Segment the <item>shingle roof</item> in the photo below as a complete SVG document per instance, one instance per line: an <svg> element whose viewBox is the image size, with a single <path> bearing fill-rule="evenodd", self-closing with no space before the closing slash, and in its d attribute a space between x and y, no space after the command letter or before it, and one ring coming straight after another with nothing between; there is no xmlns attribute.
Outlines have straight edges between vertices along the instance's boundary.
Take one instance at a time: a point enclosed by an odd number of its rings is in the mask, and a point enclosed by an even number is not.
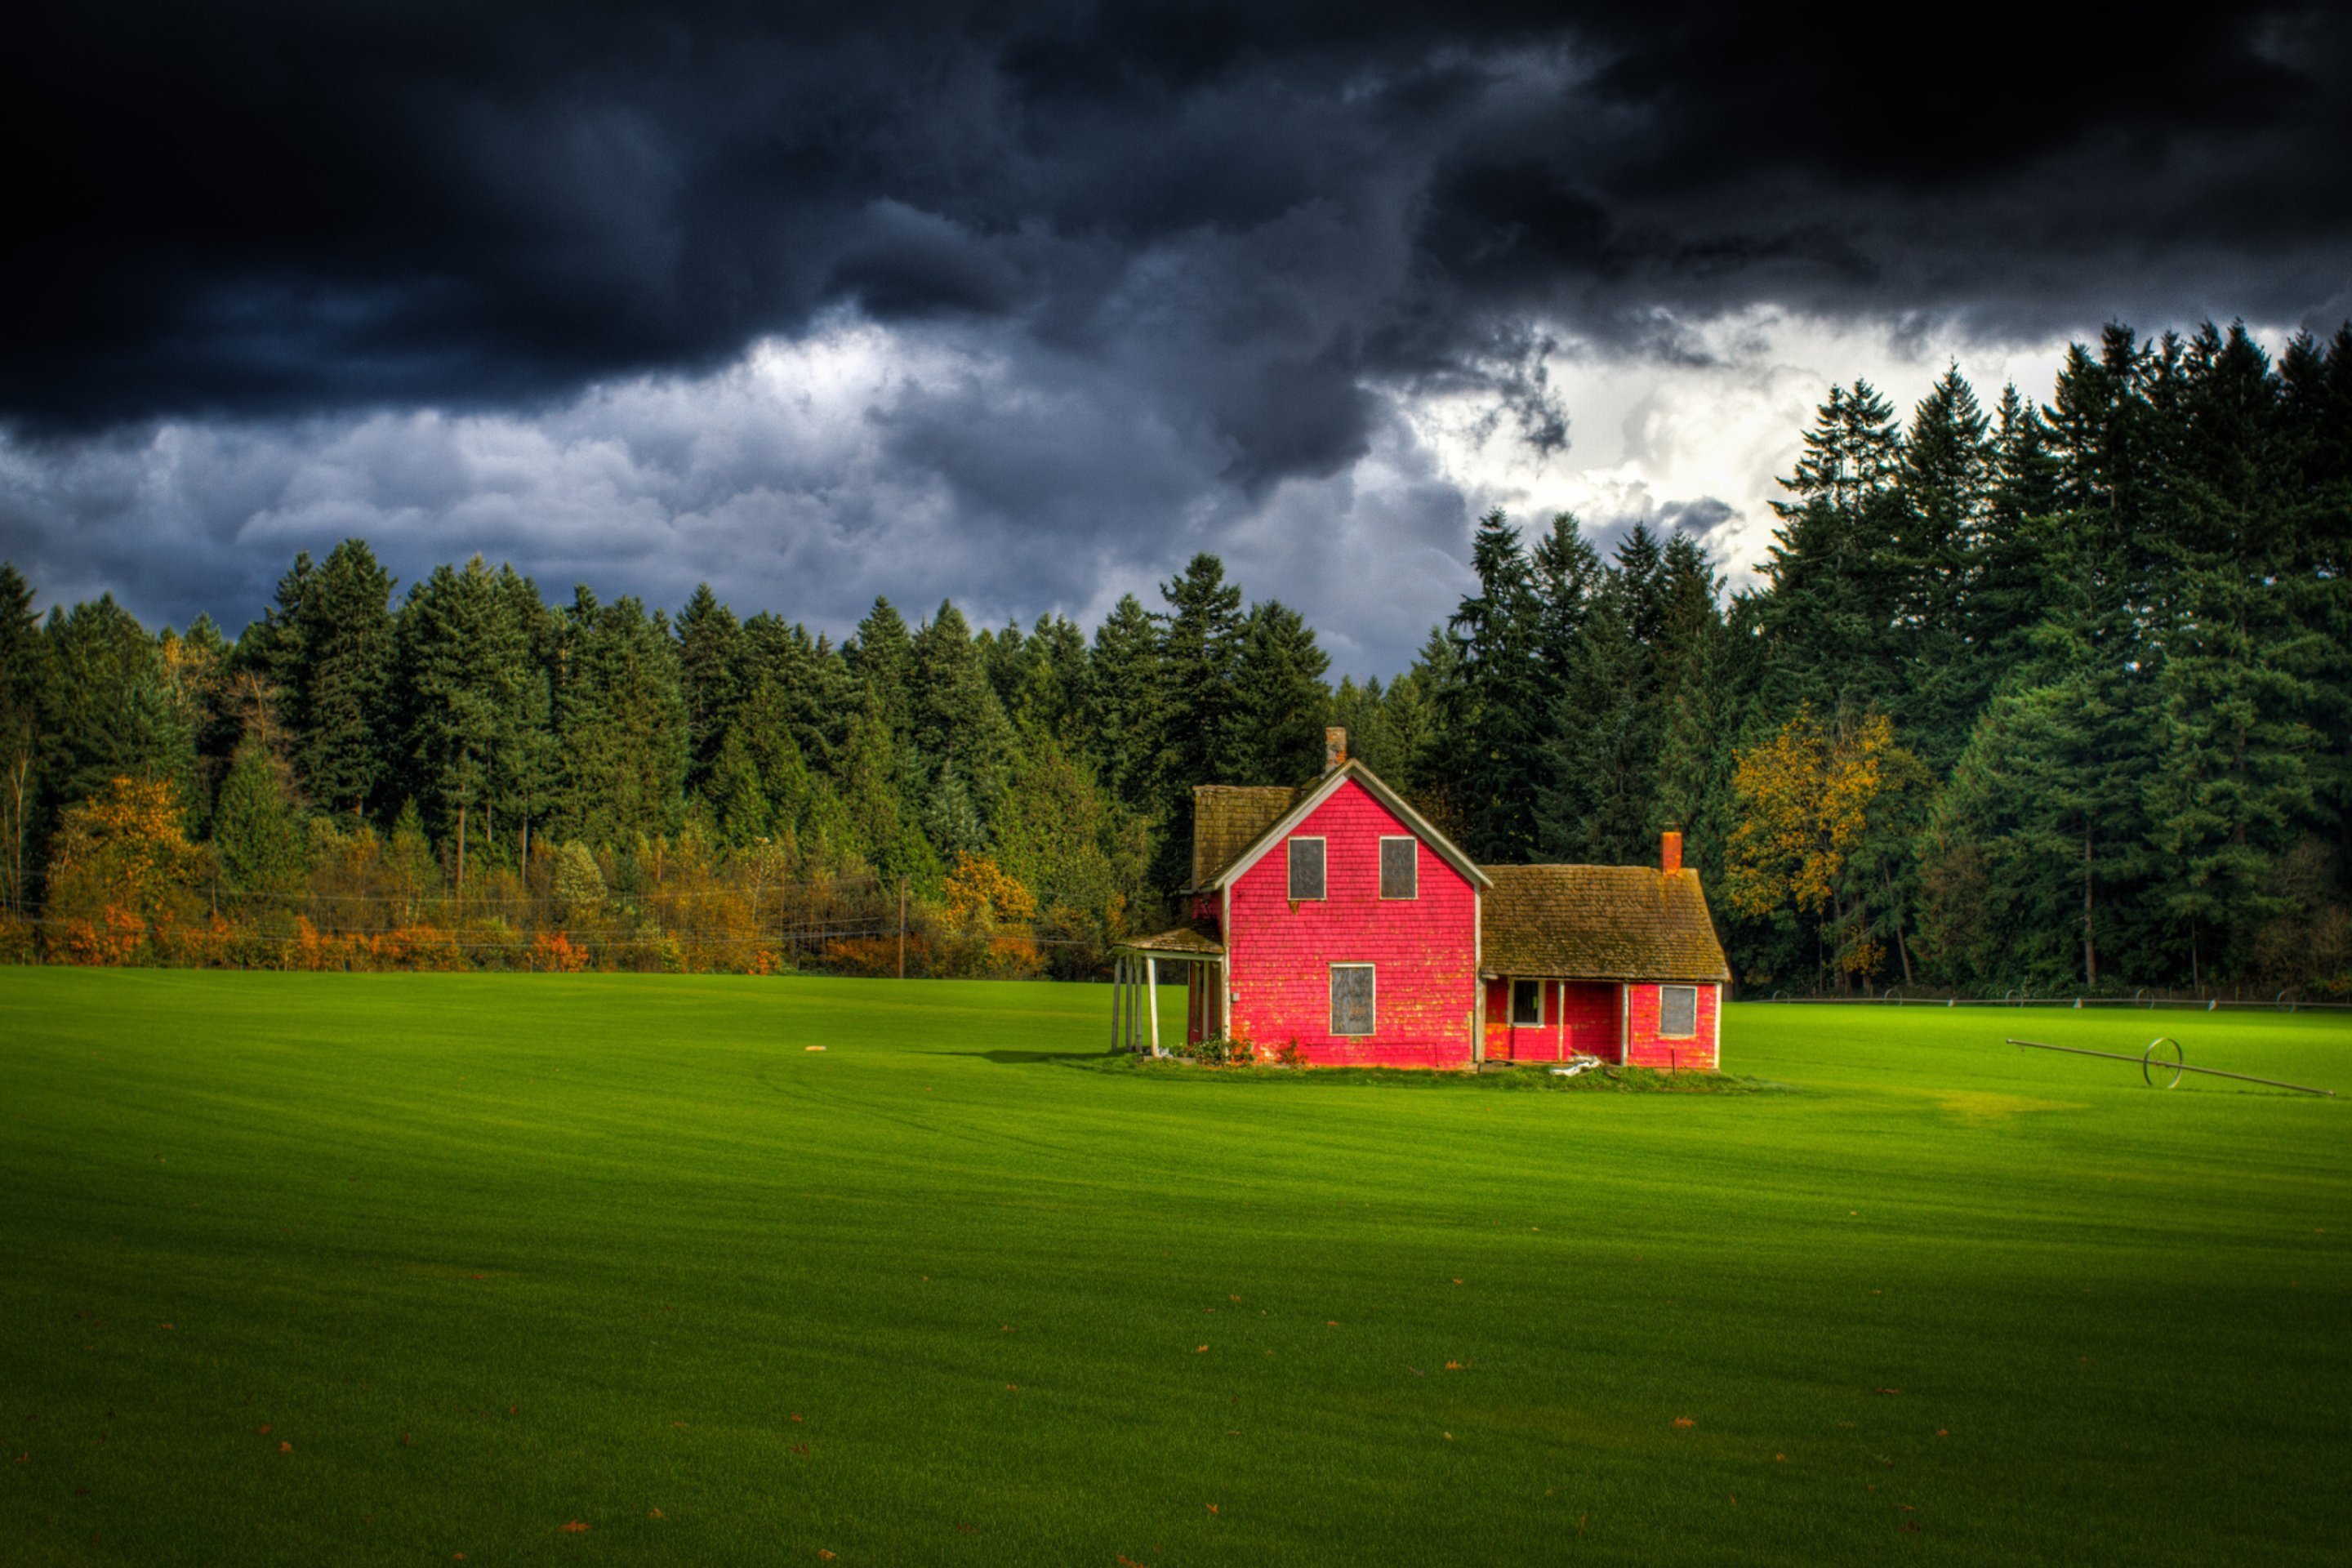
<svg viewBox="0 0 2352 1568"><path fill-rule="evenodd" d="M1729 970L1711 921L1696 871L1686 868L1669 874L1645 867L1549 866L1486 866L1494 883L1482 898L1482 969L1488 973L1595 980L1728 982Z"/></svg>
<svg viewBox="0 0 2352 1568"><path fill-rule="evenodd" d="M1302 792L1285 786L1209 785L1195 785L1192 888L1205 889L1293 806Z"/></svg>
<svg viewBox="0 0 2352 1568"><path fill-rule="evenodd" d="M1188 927L1180 927L1158 934L1120 939L1113 944L1119 950L1191 956L1222 957L1226 950L1218 942Z"/></svg>

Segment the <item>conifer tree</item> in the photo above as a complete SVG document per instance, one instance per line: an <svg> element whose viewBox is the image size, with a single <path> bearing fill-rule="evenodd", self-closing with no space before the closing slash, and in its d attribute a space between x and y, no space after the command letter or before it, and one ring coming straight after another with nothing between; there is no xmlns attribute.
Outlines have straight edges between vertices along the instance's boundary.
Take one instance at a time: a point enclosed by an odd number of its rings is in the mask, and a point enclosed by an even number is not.
<svg viewBox="0 0 2352 1568"><path fill-rule="evenodd" d="M214 818L212 840L219 858L223 889L246 903L285 900L299 892L307 868L303 829L287 790L287 766L258 736L249 735L239 746L222 786Z"/></svg>
<svg viewBox="0 0 2352 1568"><path fill-rule="evenodd" d="M48 669L40 739L45 798L37 811L51 821L62 807L96 796L116 777L169 781L179 801L185 801L194 774L193 739L168 685L157 641L107 594L97 600L51 611L45 628Z"/></svg>
<svg viewBox="0 0 2352 1568"><path fill-rule="evenodd" d="M393 763L385 743L387 690L393 653L393 621L389 605L394 583L363 541L350 538L338 544L321 565L302 552L278 586L276 602L250 634L244 658L280 693L296 782L303 794L322 807L360 816L374 804Z"/></svg>
<svg viewBox="0 0 2352 1568"><path fill-rule="evenodd" d="M878 597L842 651L847 669L860 682L882 721L896 741L908 737L913 721L911 689L912 639L903 618L886 597Z"/></svg>
<svg viewBox="0 0 2352 1568"><path fill-rule="evenodd" d="M49 648L32 607L32 590L13 564L0 562L0 908L16 916L26 912L40 860L37 811L42 786L37 770L41 758L40 731L49 678Z"/></svg>
<svg viewBox="0 0 2352 1568"><path fill-rule="evenodd" d="M1321 773L1330 692L1324 679L1329 661L1301 616L1276 599L1253 605L1240 630L1234 680L1232 756L1238 772L1226 782L1297 785L1309 782Z"/></svg>
<svg viewBox="0 0 2352 1568"><path fill-rule="evenodd" d="M910 742L934 781L943 821L954 821L959 837L953 846L934 840L942 850L965 849L979 854L986 846L986 826L1003 802L1013 744L1013 732L964 618L952 604L943 601L936 616L911 641L909 667Z"/></svg>
<svg viewBox="0 0 2352 1568"><path fill-rule="evenodd" d="M683 818L682 794L689 751L688 722L666 628L632 595L604 605L582 586L567 616L562 643L562 678L553 696L562 768L553 823L559 832L595 846L625 846L673 833Z"/></svg>
<svg viewBox="0 0 2352 1568"><path fill-rule="evenodd" d="M1150 616L1134 595L1125 595L1097 627L1087 668L1083 710L1090 750L1100 764L1104 787L1129 808L1147 815L1157 809L1161 752L1170 721L1166 686L1160 665L1158 632Z"/></svg>
<svg viewBox="0 0 2352 1568"><path fill-rule="evenodd" d="M735 616L705 583L698 584L680 614L676 627L679 689L687 717L688 752L687 789L704 794L720 747L744 691L741 665L743 635Z"/></svg>
<svg viewBox="0 0 2352 1568"><path fill-rule="evenodd" d="M397 731L407 791L450 841L454 862L460 868L499 841L498 812L502 803L512 816L514 790L537 766L534 730L544 722L541 678L533 658L535 587L509 569L493 574L478 555L458 570L443 565L412 589L396 624L393 659L402 701Z"/></svg>
<svg viewBox="0 0 2352 1568"><path fill-rule="evenodd" d="M1532 573L1516 531L1498 510L1481 519L1474 542L1472 563L1480 591L1463 601L1449 623L1448 635L1458 655L1458 674L1445 694L1445 749L1450 755L1453 790L1471 855L1499 863L1522 863L1531 858L1537 844L1537 804L1544 781L1542 690L1535 660L1539 607Z"/></svg>

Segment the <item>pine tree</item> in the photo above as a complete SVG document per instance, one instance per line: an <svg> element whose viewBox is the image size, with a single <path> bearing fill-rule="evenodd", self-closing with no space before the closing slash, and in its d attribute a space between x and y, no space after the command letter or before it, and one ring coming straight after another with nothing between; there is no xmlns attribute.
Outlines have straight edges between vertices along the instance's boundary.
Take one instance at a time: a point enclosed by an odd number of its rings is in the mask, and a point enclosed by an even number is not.
<svg viewBox="0 0 2352 1568"><path fill-rule="evenodd" d="M1013 734L964 618L951 603L942 602L936 616L912 641L909 664L910 742L942 795L957 797L951 807L943 797L940 806L958 826L956 844L934 841L944 852L963 847L979 854L986 846L986 825L1002 804L1013 747ZM966 832L965 813L971 818Z"/></svg>
<svg viewBox="0 0 2352 1568"><path fill-rule="evenodd" d="M913 716L910 687L912 642L904 619L886 597L878 597L843 651L846 667L863 686L877 712L896 741L909 735Z"/></svg>
<svg viewBox="0 0 2352 1568"><path fill-rule="evenodd" d="M1458 675L1448 689L1443 723L1451 766L1450 784L1468 840L1463 847L1480 860L1521 864L1532 857L1538 839L1537 803L1546 777L1541 688L1535 658L1539 608L1532 573L1515 530L1498 510L1482 518L1474 542L1473 563L1480 592L1463 601L1449 623L1448 635L1459 657Z"/></svg>
<svg viewBox="0 0 2352 1568"><path fill-rule="evenodd" d="M339 543L320 566L304 552L278 585L277 599L240 647L244 661L277 689L292 738L289 750L296 783L304 795L324 806L361 816L374 802L394 760L385 748L386 704L393 649L392 579L362 540L349 539Z"/></svg>
<svg viewBox="0 0 2352 1568"><path fill-rule="evenodd" d="M1222 560L1203 552L1193 556L1181 574L1160 586L1168 611L1153 616L1161 628L1160 667L1166 721L1161 784L1163 805L1188 802L1192 786L1230 778L1234 768L1233 678L1239 659L1243 622L1241 587L1226 581Z"/></svg>
<svg viewBox="0 0 2352 1568"><path fill-rule="evenodd" d="M37 809L40 797L41 725L50 679L49 647L34 612L30 587L13 564L0 562L0 908L16 916L27 910L36 869L41 861Z"/></svg>
<svg viewBox="0 0 2352 1568"><path fill-rule="evenodd" d="M1580 522L1571 512L1557 513L1550 530L1531 552L1531 566L1538 609L1535 653L1544 675L1546 701L1554 703L1568 683L1578 658L1578 645L1592 598L1605 579L1605 570L1598 553L1582 534Z"/></svg>
<svg viewBox="0 0 2352 1568"><path fill-rule="evenodd" d="M37 814L52 820L62 807L99 795L115 777L169 781L179 801L186 798L194 776L194 758L192 738L169 687L157 641L106 594L99 599L52 612L45 626L48 670L40 740L44 796Z"/></svg>
<svg viewBox="0 0 2352 1568"><path fill-rule="evenodd" d="M219 859L223 889L247 906L288 899L299 892L308 868L302 825L289 795L287 766L258 736L249 735L239 746L224 783L214 815L212 842Z"/></svg>
<svg viewBox="0 0 2352 1568"><path fill-rule="evenodd" d="M1271 784L1303 784L1321 773L1330 696L1324 679L1329 661L1300 615L1276 599L1253 605L1242 626L1234 679L1232 755L1239 765L1230 782Z"/></svg>
<svg viewBox="0 0 2352 1568"><path fill-rule="evenodd" d="M679 689L687 717L688 752L687 789L706 795L721 744L744 691L741 670L743 633L730 609L719 602L707 583L698 584L679 616L676 627Z"/></svg>
<svg viewBox="0 0 2352 1568"><path fill-rule="evenodd" d="M2004 389L1990 437L1990 480L1984 512L1971 548L1968 595L1963 606L1964 635L1982 672L1980 686L1989 693L1999 689L2028 654L2030 635L2046 608L2041 560L2050 521L2057 510L2058 462L2050 450L2050 433L2038 410L2021 396L2013 384Z"/></svg>
<svg viewBox="0 0 2352 1568"><path fill-rule="evenodd" d="M1972 658L1966 608L1976 547L1989 519L1993 474L1988 424L1971 389L1954 366L1918 405L1901 456L1894 531L1880 563L1889 577L1894 613L1890 650L1899 665L1895 713L1911 742L1935 768L1948 768L1966 741L1968 726L1987 697L1990 669Z"/></svg>
<svg viewBox="0 0 2352 1568"><path fill-rule="evenodd" d="M1769 587L1758 617L1765 652L1763 717L1773 727L1801 705L1824 712L1894 708L1901 691L1900 668L1888 641L1900 600L1885 564L1899 522L1902 445L1891 405L1864 381L1849 390L1834 388L1804 439L1805 455L1782 484L1795 499L1772 504L1782 521L1761 572Z"/></svg>
<svg viewBox="0 0 2352 1568"><path fill-rule="evenodd" d="M562 647L562 678L555 691L555 725L561 744L562 773L552 823L558 832L595 846L619 847L668 836L683 820L682 793L689 750L688 721L666 627L630 595L604 605L582 586L566 618Z"/></svg>
<svg viewBox="0 0 2352 1568"><path fill-rule="evenodd" d="M1149 815L1157 808L1161 751L1170 722L1166 687L1160 671L1158 632L1148 612L1132 595L1123 595L1096 631L1084 694L1085 730L1105 788L1130 809Z"/></svg>
<svg viewBox="0 0 2352 1568"><path fill-rule="evenodd" d="M493 574L478 555L460 570L443 565L412 589L396 623L393 662L401 696L397 733L404 788L450 841L463 894L463 867L498 839L497 812L503 803L511 815L514 787L536 767L530 731L541 713L530 608L539 603L535 588L509 570Z"/></svg>

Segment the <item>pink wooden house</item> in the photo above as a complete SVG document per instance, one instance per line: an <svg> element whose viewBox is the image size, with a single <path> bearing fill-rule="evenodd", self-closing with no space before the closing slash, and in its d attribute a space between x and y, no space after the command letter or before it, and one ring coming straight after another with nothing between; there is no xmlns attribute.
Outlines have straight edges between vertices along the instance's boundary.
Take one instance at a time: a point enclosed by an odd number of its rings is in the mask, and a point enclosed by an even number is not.
<svg viewBox="0 0 2352 1568"><path fill-rule="evenodd" d="M1728 973L1696 872L1680 866L1680 834L1664 835L1661 867L1478 866L1360 763L1345 756L1345 731L1331 731L1323 777L1304 790L1206 785L1195 789L1194 864L1188 925L1120 944L1114 1038L1131 1048L1159 1050L1156 995L1164 966L1176 965L1187 993L1187 1039L1244 1038L1267 1054L1292 1047L1310 1064L1467 1068L1489 1062L1562 1061L1581 1054L1614 1063L1707 1071L1719 1066L1719 1005Z"/></svg>

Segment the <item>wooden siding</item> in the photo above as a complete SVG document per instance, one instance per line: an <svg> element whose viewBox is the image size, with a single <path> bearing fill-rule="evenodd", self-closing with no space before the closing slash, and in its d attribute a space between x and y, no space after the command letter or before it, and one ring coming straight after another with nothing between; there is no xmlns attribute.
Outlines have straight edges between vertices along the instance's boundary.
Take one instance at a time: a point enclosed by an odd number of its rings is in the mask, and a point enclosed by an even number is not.
<svg viewBox="0 0 2352 1568"><path fill-rule="evenodd" d="M1719 1067L1717 1047L1721 987L1712 984L1696 985L1696 1034L1691 1038L1663 1037L1658 1032L1660 1014L1659 986L1654 984L1630 986L1627 1009L1630 1037L1626 1059L1633 1065L1659 1068L1675 1068L1684 1070L1713 1070Z"/></svg>
<svg viewBox="0 0 2352 1568"><path fill-rule="evenodd" d="M1293 828L1293 835L1326 839L1326 898L1292 904L1287 895L1287 854L1276 847L1232 884L1229 929L1223 933L1230 956L1233 1028L1271 1053L1294 1041L1310 1063L1463 1068L1471 1063L1471 1012L1475 997L1475 900L1472 884L1424 842L1417 842L1419 896L1412 900L1380 900L1380 840L1411 829L1351 778ZM1370 1037L1336 1037L1329 1033L1329 964L1365 962L1377 965L1378 1031Z"/></svg>

